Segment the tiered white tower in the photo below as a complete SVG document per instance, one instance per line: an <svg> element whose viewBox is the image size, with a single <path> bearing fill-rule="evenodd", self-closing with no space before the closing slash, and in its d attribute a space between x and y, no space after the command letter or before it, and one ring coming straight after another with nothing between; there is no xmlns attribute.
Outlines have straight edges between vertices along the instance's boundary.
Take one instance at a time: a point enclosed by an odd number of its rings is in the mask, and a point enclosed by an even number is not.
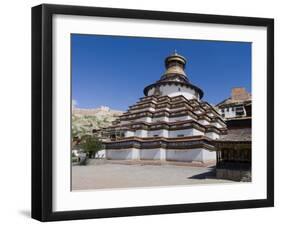
<svg viewBox="0 0 281 226"><path fill-rule="evenodd" d="M131 160L159 160L176 161L193 162L191 161L206 162L211 161L216 159L216 155L215 148L212 141L219 138L221 134L226 131L226 125L224 121L214 108L206 102L201 100L203 96L203 91L196 86L190 83L188 78L184 71L186 63L186 59L175 52L175 53L167 57L165 61L166 71L158 81L146 87L144 90L145 97L143 97L134 105L129 107L128 111L121 116L113 125L105 130L111 134L110 141L105 142L106 154L106 159Z"/></svg>

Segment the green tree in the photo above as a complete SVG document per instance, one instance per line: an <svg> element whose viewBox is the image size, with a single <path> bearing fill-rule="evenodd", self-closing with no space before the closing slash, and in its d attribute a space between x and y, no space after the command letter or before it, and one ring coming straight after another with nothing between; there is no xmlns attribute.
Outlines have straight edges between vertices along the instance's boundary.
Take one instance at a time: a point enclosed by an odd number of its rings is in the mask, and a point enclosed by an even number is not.
<svg viewBox="0 0 281 226"><path fill-rule="evenodd" d="M101 141L96 137L90 135L86 135L82 137L81 147L87 154L90 158L95 158L95 154L104 147Z"/></svg>

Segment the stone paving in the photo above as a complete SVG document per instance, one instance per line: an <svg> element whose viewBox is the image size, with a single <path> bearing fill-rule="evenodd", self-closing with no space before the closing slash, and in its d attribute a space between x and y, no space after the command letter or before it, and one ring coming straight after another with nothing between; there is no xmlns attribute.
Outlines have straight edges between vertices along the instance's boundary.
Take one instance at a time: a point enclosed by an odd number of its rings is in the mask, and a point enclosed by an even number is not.
<svg viewBox="0 0 281 226"><path fill-rule="evenodd" d="M215 177L214 164L201 165L191 163L187 164L175 163L175 164L159 162L144 162L120 161L94 160L90 160L87 165L83 166L76 165L72 166L72 190L99 189L124 188L133 187L169 186L174 185L212 184L213 183L238 183L233 181L217 179Z"/></svg>

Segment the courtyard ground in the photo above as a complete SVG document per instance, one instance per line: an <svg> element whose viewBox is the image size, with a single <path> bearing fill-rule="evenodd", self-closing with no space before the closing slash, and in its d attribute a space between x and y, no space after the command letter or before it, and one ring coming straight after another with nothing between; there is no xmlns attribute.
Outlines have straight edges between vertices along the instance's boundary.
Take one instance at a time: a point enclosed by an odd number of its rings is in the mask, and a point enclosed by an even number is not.
<svg viewBox="0 0 281 226"><path fill-rule="evenodd" d="M121 188L136 187L166 186L175 185L209 184L214 183L236 183L232 181L217 179L215 177L215 171L214 164L201 165L196 163L186 164L182 164L178 163L176 164L156 162L144 162L120 161L112 160L114 161L104 160L89 160L88 164L84 166L76 165L72 165L72 190L99 189Z"/></svg>

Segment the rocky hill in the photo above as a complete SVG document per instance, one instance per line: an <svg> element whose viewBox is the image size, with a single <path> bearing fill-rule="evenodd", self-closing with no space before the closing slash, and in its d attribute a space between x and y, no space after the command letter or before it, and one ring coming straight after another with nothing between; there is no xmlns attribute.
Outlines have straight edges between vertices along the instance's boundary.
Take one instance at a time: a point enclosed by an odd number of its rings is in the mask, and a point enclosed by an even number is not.
<svg viewBox="0 0 281 226"><path fill-rule="evenodd" d="M101 129L99 128L110 126L114 120L118 118L123 112L121 111L111 109L108 107L102 106L99 108L93 109L73 108L72 111L72 132L73 136L81 136L87 134L91 134L92 130L95 129Z"/></svg>

